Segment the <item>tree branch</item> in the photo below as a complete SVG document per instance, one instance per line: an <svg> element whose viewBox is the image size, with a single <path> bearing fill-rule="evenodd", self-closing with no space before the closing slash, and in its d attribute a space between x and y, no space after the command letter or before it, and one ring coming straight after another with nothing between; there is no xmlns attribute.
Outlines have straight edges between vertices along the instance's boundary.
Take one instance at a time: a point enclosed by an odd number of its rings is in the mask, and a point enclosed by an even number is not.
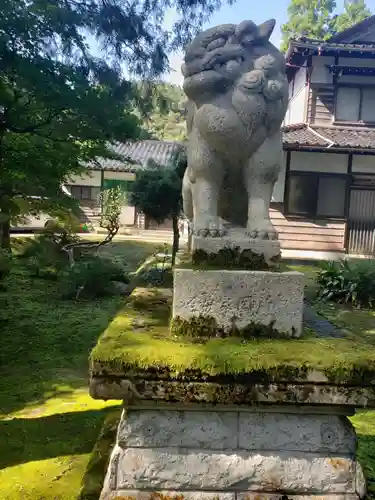
<svg viewBox="0 0 375 500"><path fill-rule="evenodd" d="M51 124L52 120L61 114L61 112L65 109L63 108L56 112L54 113L50 112L47 119L37 124L31 125L27 127L21 128L19 128L15 127L10 124L7 125L7 130L12 132L15 133L23 134L30 133L35 133L37 129L41 128L47 125Z"/></svg>

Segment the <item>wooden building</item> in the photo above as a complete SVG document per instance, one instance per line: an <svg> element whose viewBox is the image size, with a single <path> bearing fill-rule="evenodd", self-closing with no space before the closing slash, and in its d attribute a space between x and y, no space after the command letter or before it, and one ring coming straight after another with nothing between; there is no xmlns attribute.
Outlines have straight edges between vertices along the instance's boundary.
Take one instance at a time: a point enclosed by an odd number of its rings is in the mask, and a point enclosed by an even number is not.
<svg viewBox="0 0 375 500"><path fill-rule="evenodd" d="M284 124L285 169L278 181L285 184L283 190L280 185L271 213L284 248L325 251L340 251L355 254L375 254L375 15L353 27L326 41L319 41L306 38L291 40L286 56L287 72L289 83L289 105Z"/></svg>

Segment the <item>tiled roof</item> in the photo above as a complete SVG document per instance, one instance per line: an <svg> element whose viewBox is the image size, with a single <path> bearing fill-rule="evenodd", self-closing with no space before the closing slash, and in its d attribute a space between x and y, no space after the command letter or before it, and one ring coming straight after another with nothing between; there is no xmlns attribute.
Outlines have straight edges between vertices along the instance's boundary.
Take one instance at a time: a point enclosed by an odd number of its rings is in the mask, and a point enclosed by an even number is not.
<svg viewBox="0 0 375 500"><path fill-rule="evenodd" d="M305 124L288 125L282 128L283 134L283 142L284 148L301 147L307 148L312 147L325 148L329 146L335 149L360 149L375 150L375 129L334 127L309 127ZM184 146L182 143L153 140L146 140L137 142L119 143L112 147L114 152L124 158L123 161L110 159L99 158L97 164L90 164L89 168L95 170L102 169L115 171L134 172L147 166L147 162L151 159L162 166L167 165L179 149Z"/></svg>
<svg viewBox="0 0 375 500"><path fill-rule="evenodd" d="M89 168L95 170L103 169L107 170L118 171L133 172L141 168L145 168L150 159L163 166L169 163L176 151L181 147L181 143L153 140L145 140L140 141L121 143L117 143L109 147L115 154L121 156L123 160L103 158L98 158L96 163L89 164Z"/></svg>
<svg viewBox="0 0 375 500"><path fill-rule="evenodd" d="M305 124L300 124L296 125L290 125L282 128L284 147L290 147L294 146L301 147L328 147L346 149L362 149L375 150L375 129L364 128L324 127L309 127Z"/></svg>

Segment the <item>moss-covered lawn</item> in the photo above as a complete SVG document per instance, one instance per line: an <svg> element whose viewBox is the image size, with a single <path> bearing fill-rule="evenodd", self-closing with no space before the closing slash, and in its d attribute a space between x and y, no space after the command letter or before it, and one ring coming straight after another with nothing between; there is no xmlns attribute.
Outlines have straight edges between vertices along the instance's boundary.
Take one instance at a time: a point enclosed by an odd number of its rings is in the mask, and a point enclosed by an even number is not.
<svg viewBox="0 0 375 500"><path fill-rule="evenodd" d="M62 301L57 295L55 282L31 279L22 267L16 267L6 293L0 293L0 500L72 500L77 498L82 478L93 446L96 440L104 418L112 404L92 400L88 394L88 355L98 338L113 320L125 300L119 296L95 301ZM160 245L128 241L115 243L104 251L123 259L129 270L135 270L146 257L158 249ZM22 240L17 239L14 244L19 248Z"/></svg>

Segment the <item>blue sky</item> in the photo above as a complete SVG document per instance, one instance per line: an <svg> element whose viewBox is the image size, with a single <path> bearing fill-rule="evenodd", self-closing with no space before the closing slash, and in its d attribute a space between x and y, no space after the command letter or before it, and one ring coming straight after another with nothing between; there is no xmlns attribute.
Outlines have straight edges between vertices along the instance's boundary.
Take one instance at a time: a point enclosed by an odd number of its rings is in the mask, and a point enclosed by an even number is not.
<svg viewBox="0 0 375 500"><path fill-rule="evenodd" d="M281 37L280 31L281 25L286 22L287 14L287 10L290 0L239 0L232 6L227 5L215 13L205 27L205 28L219 24L230 23L237 23L246 19L250 19L259 24L270 18L275 18L277 22L271 41L277 46L279 46ZM173 70L165 79L173 83L178 84L182 84L182 78L180 72L180 68L182 61L182 54L173 54L170 58L170 63ZM375 0L367 0L367 5L372 12L375 13ZM342 9L345 0L337 0L338 9ZM171 13L169 21L173 20L173 13Z"/></svg>

